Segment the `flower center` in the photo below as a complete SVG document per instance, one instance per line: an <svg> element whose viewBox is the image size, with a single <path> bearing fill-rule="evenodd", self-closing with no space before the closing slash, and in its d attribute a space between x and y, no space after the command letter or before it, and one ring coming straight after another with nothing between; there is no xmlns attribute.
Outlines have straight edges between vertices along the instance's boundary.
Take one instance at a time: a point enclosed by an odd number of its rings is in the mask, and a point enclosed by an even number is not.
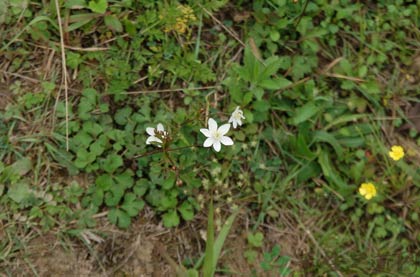
<svg viewBox="0 0 420 277"><path fill-rule="evenodd" d="M219 131L215 131L213 135L216 140L220 140L222 136L220 132Z"/></svg>

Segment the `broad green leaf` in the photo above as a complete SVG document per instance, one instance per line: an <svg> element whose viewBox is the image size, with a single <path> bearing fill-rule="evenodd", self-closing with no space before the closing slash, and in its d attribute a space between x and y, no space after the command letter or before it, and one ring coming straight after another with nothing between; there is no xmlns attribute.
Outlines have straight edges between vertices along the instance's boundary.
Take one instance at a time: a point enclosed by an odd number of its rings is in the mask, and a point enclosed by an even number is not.
<svg viewBox="0 0 420 277"><path fill-rule="evenodd" d="M76 154L77 157L74 163L77 168L84 168L91 163L96 160L96 155L87 151L87 150L86 150L82 148L78 150Z"/></svg>
<svg viewBox="0 0 420 277"><path fill-rule="evenodd" d="M114 116L114 119L117 124L122 125L126 125L129 119L131 114L132 114L132 109L129 107L124 107L126 108L119 109Z"/></svg>
<svg viewBox="0 0 420 277"><path fill-rule="evenodd" d="M121 204L121 209L125 210L130 217L133 217L139 214L140 210L144 207L145 203L142 200L138 199L136 195L132 193L127 193L124 198L124 201L122 205Z"/></svg>
<svg viewBox="0 0 420 277"><path fill-rule="evenodd" d="M30 159L28 158L24 158L20 159L11 165L11 167L16 174L20 176L23 176L27 174L32 168L32 163Z"/></svg>
<svg viewBox="0 0 420 277"><path fill-rule="evenodd" d="M21 203L31 197L33 193L32 192L28 184L23 182L17 182L19 183L12 184L8 190L7 195L10 198L17 203Z"/></svg>
<svg viewBox="0 0 420 277"><path fill-rule="evenodd" d="M115 185L110 188L110 189L105 195L105 204L109 207L114 207L118 205L124 195L125 189L120 187L116 185Z"/></svg>
<svg viewBox="0 0 420 277"><path fill-rule="evenodd" d="M112 178L113 177L107 174L102 174L96 178L95 184L100 188L105 191L109 190L113 185L114 183Z"/></svg>
<svg viewBox="0 0 420 277"><path fill-rule="evenodd" d="M134 182L133 175L135 174L129 169L127 169L127 170L120 174L114 177L118 185L123 188L130 188L133 186Z"/></svg>
<svg viewBox="0 0 420 277"><path fill-rule="evenodd" d="M319 163L321 166L323 173L327 180L341 191L342 190L346 190L348 186L338 174L332 164L329 156L328 152L321 150L318 159Z"/></svg>
<svg viewBox="0 0 420 277"><path fill-rule="evenodd" d="M121 228L128 228L131 223L131 220L129 215L127 215L127 213L119 209L114 209L116 208L112 209L108 212L108 218L110 222L116 225Z"/></svg>
<svg viewBox="0 0 420 277"><path fill-rule="evenodd" d="M164 180L164 182L162 184L162 188L166 190L167 190L171 189L174 185L176 180L176 174L174 172L170 172L168 178Z"/></svg>
<svg viewBox="0 0 420 277"><path fill-rule="evenodd" d="M146 192L149 186L149 181L147 179L143 178L137 181L133 189L134 193L138 196L143 196Z"/></svg>
<svg viewBox="0 0 420 277"><path fill-rule="evenodd" d="M273 90L278 90L286 87L292 84L292 82L283 77L277 77L272 79L270 79L272 78L263 80L258 84L262 87L266 89Z"/></svg>
<svg viewBox="0 0 420 277"><path fill-rule="evenodd" d="M103 14L106 12L108 3L107 4L107 0L90 0L88 6L93 12Z"/></svg>
<svg viewBox="0 0 420 277"><path fill-rule="evenodd" d="M313 134L313 142L325 142L330 144L334 149L336 153L338 158L341 159L343 156L343 149L340 144L338 140L331 134L324 131L315 131Z"/></svg>
<svg viewBox="0 0 420 277"><path fill-rule="evenodd" d="M105 160L103 160L102 167L105 171L109 173L113 173L116 170L123 165L123 161L121 157L117 154L109 154Z"/></svg>
<svg viewBox="0 0 420 277"><path fill-rule="evenodd" d="M106 26L112 30L117 32L121 32L123 31L123 27L121 23L118 18L114 15L106 15L104 19Z"/></svg>
<svg viewBox="0 0 420 277"><path fill-rule="evenodd" d="M319 112L321 108L317 106L314 102L310 102L295 110L294 116L291 118L291 122L293 125L297 125L311 118Z"/></svg>
<svg viewBox="0 0 420 277"><path fill-rule="evenodd" d="M189 203L185 201L184 201L180 207L178 209L183 219L189 221L187 220L192 220L194 217L194 210L193 206Z"/></svg>
<svg viewBox="0 0 420 277"><path fill-rule="evenodd" d="M255 247L262 247L264 238L264 235L260 232L258 232L254 234L250 233L248 234L247 239L249 244Z"/></svg>
<svg viewBox="0 0 420 277"><path fill-rule="evenodd" d="M173 210L169 211L162 216L163 221L163 225L167 228L175 227L179 225L180 221L180 219L176 211L177 210Z"/></svg>

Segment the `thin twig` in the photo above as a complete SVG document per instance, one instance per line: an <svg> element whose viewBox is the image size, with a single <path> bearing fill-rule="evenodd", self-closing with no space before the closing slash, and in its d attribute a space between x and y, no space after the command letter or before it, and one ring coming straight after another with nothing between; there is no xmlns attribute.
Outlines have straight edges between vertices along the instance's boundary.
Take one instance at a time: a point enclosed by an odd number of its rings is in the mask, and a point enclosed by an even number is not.
<svg viewBox="0 0 420 277"><path fill-rule="evenodd" d="M245 43L244 43L234 31L227 27L219 20L214 16L205 8L202 5L198 4L204 11L207 14L218 24L227 32L236 40L244 47L246 47Z"/></svg>
<svg viewBox="0 0 420 277"><path fill-rule="evenodd" d="M58 0L55 0L55 4L56 8L58 23L59 27L60 39L61 52L62 64L62 75L63 73L62 79L62 81L64 77L64 81L65 103L65 110L66 132L66 146L67 152L69 149L69 123L68 102L68 86L67 81L68 75L66 67L66 60L64 42L64 38L61 18L60 9L59 3ZM61 90L61 85L60 88Z"/></svg>

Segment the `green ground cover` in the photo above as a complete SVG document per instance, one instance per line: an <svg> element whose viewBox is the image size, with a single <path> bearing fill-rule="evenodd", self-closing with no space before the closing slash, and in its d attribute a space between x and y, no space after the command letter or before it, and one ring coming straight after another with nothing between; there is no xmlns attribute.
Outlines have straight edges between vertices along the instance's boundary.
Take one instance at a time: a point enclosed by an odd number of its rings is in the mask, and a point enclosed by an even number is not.
<svg viewBox="0 0 420 277"><path fill-rule="evenodd" d="M108 263L101 259L101 242L120 232L133 237L139 227L149 224L174 239L180 231L201 234L184 256L161 250L156 262L170 266L171 273L211 276L215 273L231 276L420 276L420 168L420 57L419 4L414 1L302 1L282 0L232 1L202 0L198 1L94 0L47 1L3 0L0 5L0 267L6 276L27 275L48 276L30 254L34 240L50 236L69 252L86 251L92 261L89 275L137 276L123 268L128 259L120 258ZM227 256L239 248L243 264L235 265ZM171 248L174 242L163 235L155 249Z"/></svg>

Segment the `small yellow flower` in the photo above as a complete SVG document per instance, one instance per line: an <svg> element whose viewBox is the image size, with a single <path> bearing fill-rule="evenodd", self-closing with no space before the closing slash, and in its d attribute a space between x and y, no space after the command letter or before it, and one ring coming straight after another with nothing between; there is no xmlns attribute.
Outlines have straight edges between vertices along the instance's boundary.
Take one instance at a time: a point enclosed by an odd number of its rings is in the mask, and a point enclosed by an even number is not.
<svg viewBox="0 0 420 277"><path fill-rule="evenodd" d="M395 145L391 147L391 151L389 151L389 155L393 160L397 161L404 157L404 151L403 147Z"/></svg>
<svg viewBox="0 0 420 277"><path fill-rule="evenodd" d="M368 200L369 200L374 197L375 197L377 193L376 188L373 183L362 183L359 189L359 193Z"/></svg>

